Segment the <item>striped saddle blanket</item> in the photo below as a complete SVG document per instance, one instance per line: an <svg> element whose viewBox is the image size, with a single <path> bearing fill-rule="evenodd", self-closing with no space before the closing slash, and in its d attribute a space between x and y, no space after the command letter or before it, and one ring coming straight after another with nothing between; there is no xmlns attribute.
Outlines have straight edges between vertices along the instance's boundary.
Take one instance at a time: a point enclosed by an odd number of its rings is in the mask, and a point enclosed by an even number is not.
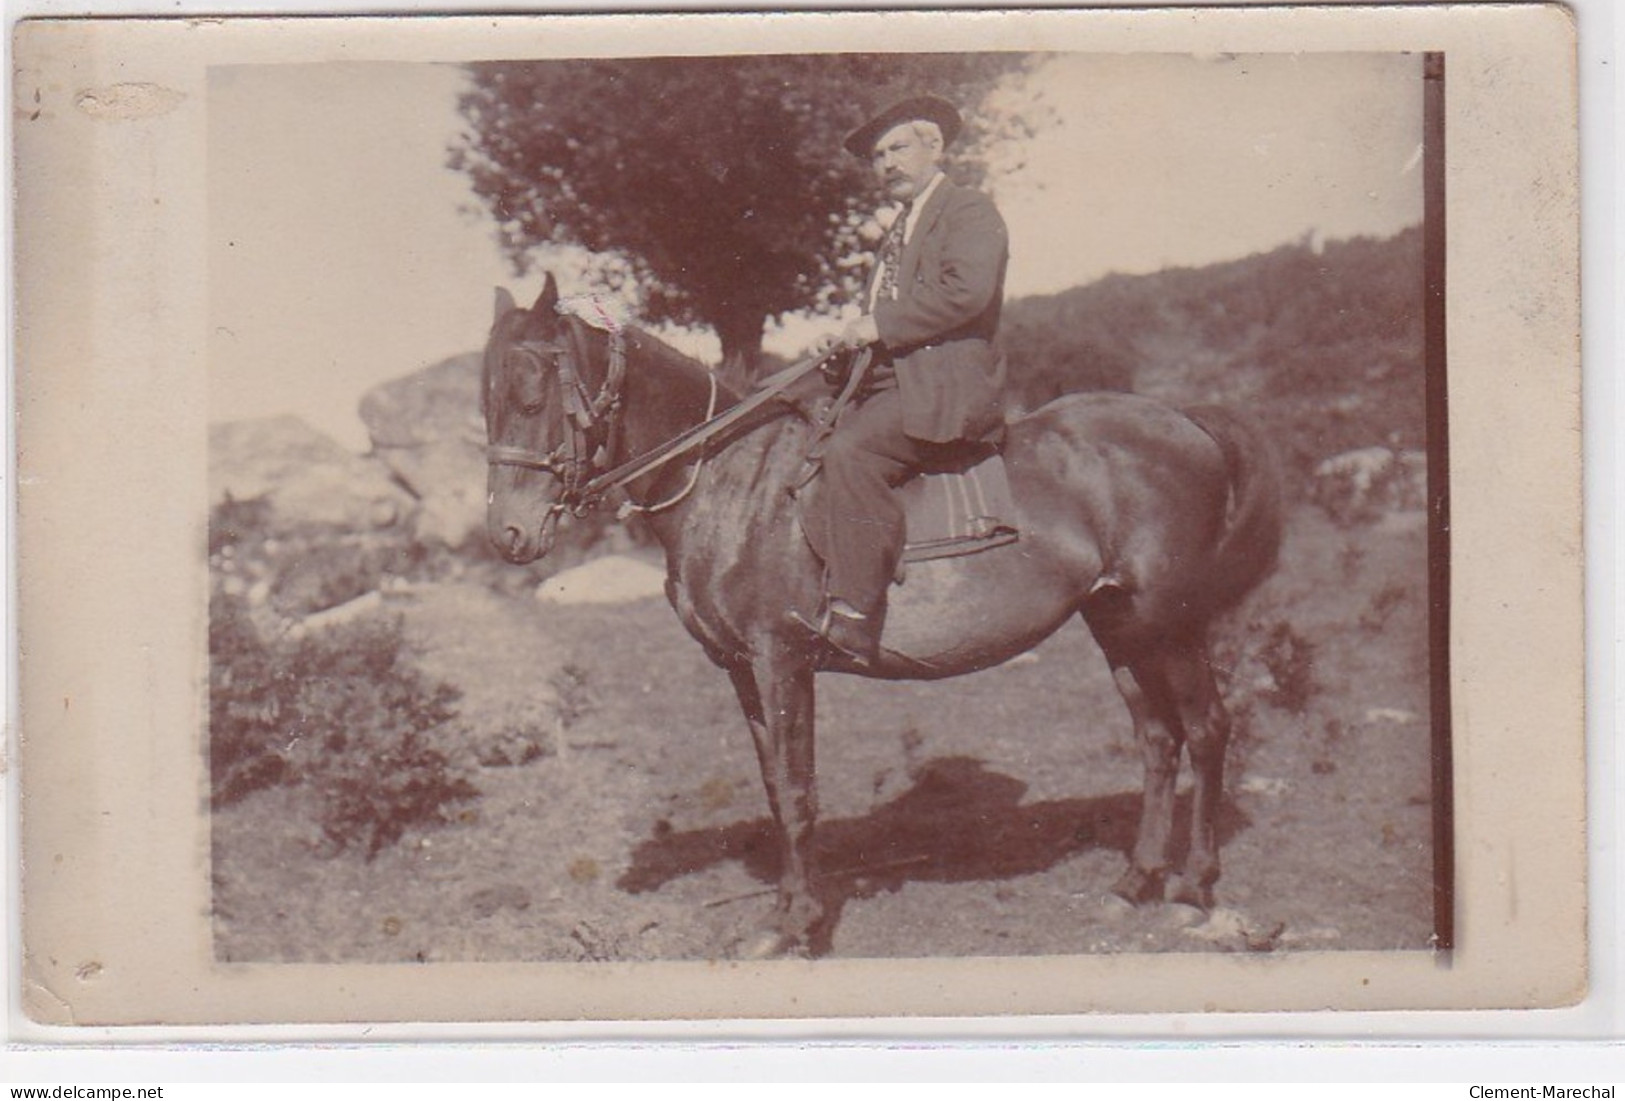
<svg viewBox="0 0 1625 1101"><path fill-rule="evenodd" d="M903 562L908 563L972 554L1016 541L1020 535L1013 523L1015 511L1003 457L997 453L962 471L924 473L897 488L906 514L907 534Z"/></svg>

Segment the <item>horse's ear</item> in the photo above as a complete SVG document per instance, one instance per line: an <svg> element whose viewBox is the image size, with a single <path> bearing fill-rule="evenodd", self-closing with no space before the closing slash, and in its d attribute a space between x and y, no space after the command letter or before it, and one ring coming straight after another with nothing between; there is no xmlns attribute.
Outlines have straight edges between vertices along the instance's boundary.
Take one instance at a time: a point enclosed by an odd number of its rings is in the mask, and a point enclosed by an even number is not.
<svg viewBox="0 0 1625 1101"><path fill-rule="evenodd" d="M516 302L509 291L503 287L497 287L495 291L494 314L493 324L500 322L504 316L517 308Z"/></svg>
<svg viewBox="0 0 1625 1101"><path fill-rule="evenodd" d="M555 312L559 297L558 286L553 274L548 272L543 289L531 309L532 314L541 317L551 317Z"/></svg>

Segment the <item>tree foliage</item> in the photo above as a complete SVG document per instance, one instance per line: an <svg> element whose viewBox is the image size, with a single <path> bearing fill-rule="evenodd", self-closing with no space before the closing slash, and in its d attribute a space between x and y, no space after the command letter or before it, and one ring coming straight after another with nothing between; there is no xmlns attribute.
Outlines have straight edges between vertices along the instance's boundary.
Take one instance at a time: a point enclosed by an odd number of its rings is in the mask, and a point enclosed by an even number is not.
<svg viewBox="0 0 1625 1101"><path fill-rule="evenodd" d="M962 106L966 132L951 152L954 174L964 182L979 182L989 153L1032 128L1035 109L993 92L1017 81L1036 59L1025 54L812 55L493 62L470 65L471 85L459 105L469 128L451 152L451 165L469 174L475 192L496 218L502 245L520 273L529 270L539 245L578 244L595 255L594 281L633 295L649 321L712 326L721 340L725 362L747 375L758 359L764 323L787 312L830 307L855 293L862 270L849 259L861 250L874 194L867 166L843 151L842 138L882 106L906 95L933 90Z"/></svg>

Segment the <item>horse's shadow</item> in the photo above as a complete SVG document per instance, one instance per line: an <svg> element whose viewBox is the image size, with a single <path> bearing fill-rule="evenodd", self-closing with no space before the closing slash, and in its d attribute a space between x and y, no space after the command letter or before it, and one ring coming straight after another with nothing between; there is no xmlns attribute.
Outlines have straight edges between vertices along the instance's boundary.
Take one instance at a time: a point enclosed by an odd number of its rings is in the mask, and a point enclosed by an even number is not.
<svg viewBox="0 0 1625 1101"><path fill-rule="evenodd" d="M1100 849L1126 853L1134 841L1142 797L1136 792L1023 804L1026 784L966 756L936 758L915 771L913 787L862 817L830 820L819 824L818 857L822 877L819 886L828 917L819 940L826 940L847 901L899 889L907 882L963 882L1004 880L1044 872L1079 853ZM653 891L669 881L730 860L739 861L752 876L766 884L778 883L780 859L771 820L763 818L693 831L660 830L635 848L631 865L616 884L630 893ZM1219 831L1221 844L1247 825L1244 815L1228 800L1221 809ZM1175 829L1177 863L1189 826L1189 797L1178 800Z"/></svg>

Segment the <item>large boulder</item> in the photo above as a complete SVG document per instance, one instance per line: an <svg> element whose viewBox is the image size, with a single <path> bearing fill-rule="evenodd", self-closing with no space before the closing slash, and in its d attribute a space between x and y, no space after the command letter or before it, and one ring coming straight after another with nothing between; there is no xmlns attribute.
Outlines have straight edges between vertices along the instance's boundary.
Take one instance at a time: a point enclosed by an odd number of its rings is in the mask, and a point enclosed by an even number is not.
<svg viewBox="0 0 1625 1101"><path fill-rule="evenodd" d="M474 537L484 537L486 484L485 431L479 399L480 355L475 353L451 359L372 389L361 400L360 415L369 432L376 457L418 498L419 507L413 519L418 539L458 548Z"/></svg>
<svg viewBox="0 0 1625 1101"><path fill-rule="evenodd" d="M294 415L212 424L209 430L209 491L211 507L228 499L236 501L263 499L269 510L268 524L280 531L308 526L341 528L353 532L368 532L406 524L414 510L414 501L392 478L388 467L368 457L358 456Z"/></svg>

